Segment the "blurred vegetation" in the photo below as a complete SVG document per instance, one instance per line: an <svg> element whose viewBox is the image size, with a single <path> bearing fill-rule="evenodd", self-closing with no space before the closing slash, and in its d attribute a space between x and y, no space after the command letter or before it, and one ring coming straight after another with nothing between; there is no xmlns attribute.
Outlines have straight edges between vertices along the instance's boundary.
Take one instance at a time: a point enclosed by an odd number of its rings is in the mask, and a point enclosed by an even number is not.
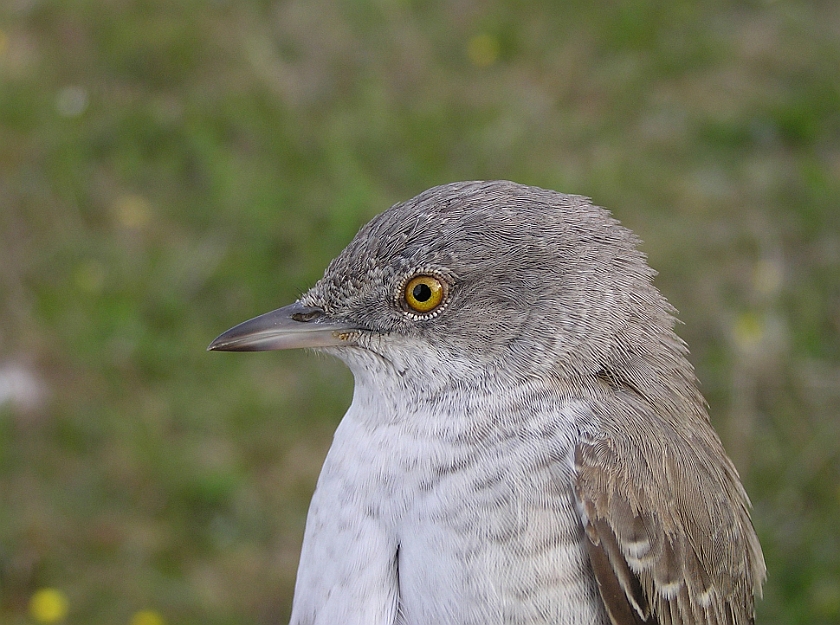
<svg viewBox="0 0 840 625"><path fill-rule="evenodd" d="M641 235L663 291L678 309L715 423L745 479L770 570L758 622L780 625L840 623L840 56L840 2L547 1L219 0L4 0L0 13L0 622L31 623L30 601L40 588L67 602L67 623L166 623L260 624L287 619L307 502L335 425L349 402L352 379L339 363L305 354L206 354L205 346L220 330L295 299L370 216L435 184L461 179L506 178L593 197Z"/></svg>

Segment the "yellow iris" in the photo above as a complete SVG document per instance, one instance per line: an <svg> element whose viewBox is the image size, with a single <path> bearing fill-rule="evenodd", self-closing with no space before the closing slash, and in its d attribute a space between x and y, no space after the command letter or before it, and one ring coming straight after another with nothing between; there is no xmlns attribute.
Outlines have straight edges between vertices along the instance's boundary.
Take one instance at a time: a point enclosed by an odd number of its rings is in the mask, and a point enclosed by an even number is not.
<svg viewBox="0 0 840 625"><path fill-rule="evenodd" d="M418 275L407 282L404 288L403 296L406 304L411 311L422 314L428 313L432 311L442 303L444 295L444 288L442 283L438 278L428 275Z"/></svg>

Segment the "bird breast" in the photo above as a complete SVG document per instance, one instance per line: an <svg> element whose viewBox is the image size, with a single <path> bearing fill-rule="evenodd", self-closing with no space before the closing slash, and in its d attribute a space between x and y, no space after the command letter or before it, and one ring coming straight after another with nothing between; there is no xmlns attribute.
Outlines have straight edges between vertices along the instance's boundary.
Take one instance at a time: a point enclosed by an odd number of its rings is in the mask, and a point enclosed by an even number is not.
<svg viewBox="0 0 840 625"><path fill-rule="evenodd" d="M541 415L528 414L528 426L506 436L504 424L489 428L456 428L460 436L442 436L439 422L450 415L414 413L395 420L394 415L373 416L377 402L363 401L358 393L335 434L334 442L323 467L309 515L295 599L298 614L306 613L302 606L321 597L352 594L354 606L370 606L367 623L453 623L527 623L592 624L606 622L585 551L581 524L573 503L571 454L584 410L568 404ZM483 414L468 415L475 424L491 422L493 409ZM333 614L329 617L347 622L348 615ZM317 613L318 623L326 613L322 607Z"/></svg>

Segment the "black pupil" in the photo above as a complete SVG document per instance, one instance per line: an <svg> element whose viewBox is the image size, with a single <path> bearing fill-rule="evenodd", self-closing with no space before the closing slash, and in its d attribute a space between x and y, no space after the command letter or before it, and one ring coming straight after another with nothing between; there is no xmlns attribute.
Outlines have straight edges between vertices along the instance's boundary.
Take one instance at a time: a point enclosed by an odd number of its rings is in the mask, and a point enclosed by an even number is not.
<svg viewBox="0 0 840 625"><path fill-rule="evenodd" d="M422 283L417 285L413 288L412 293L414 299L420 302L425 302L429 300L432 295L432 292L429 286Z"/></svg>

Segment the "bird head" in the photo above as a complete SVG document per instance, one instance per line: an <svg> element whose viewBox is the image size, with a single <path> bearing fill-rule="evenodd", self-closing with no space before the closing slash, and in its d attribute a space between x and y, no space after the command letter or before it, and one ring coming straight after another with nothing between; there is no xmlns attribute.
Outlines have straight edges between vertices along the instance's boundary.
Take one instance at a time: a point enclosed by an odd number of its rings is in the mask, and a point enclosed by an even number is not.
<svg viewBox="0 0 840 625"><path fill-rule="evenodd" d="M345 361L358 377L376 372L375 379L396 375L404 384L428 387L433 376L439 385L466 387L503 385L523 380L546 380L561 389L575 389L581 385L626 383L638 390L660 384L683 386L673 391L694 396L694 378L681 341L674 335L671 308L652 284L654 273L637 247L637 238L608 214L585 198L504 181L456 183L435 187L374 217L327 267L324 277L292 305L253 319L219 336L208 349L238 351L311 347L330 352Z"/></svg>

